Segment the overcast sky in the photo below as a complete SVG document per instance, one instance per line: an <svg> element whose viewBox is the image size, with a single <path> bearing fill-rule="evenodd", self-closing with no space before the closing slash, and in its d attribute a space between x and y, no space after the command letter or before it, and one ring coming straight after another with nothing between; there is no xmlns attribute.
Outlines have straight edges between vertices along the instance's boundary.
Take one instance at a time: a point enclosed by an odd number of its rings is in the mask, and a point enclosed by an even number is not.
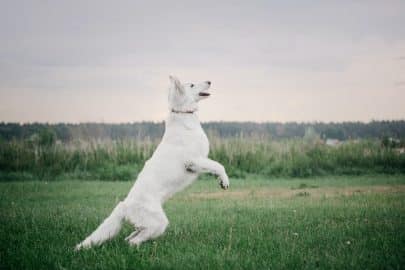
<svg viewBox="0 0 405 270"><path fill-rule="evenodd" d="M221 120L252 121L369 121L373 119L405 119L405 1L183 1L8 1L0 0L0 121L29 122L128 122L145 120L162 121L168 112L167 105L168 75L173 74L185 82L213 81L212 96L201 103L199 115L202 121Z"/></svg>

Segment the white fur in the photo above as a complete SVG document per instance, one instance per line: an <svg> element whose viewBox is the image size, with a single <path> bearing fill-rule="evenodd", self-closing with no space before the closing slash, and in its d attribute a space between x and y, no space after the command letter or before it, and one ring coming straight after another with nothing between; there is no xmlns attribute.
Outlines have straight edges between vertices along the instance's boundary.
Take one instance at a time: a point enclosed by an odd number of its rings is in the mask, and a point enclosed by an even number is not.
<svg viewBox="0 0 405 270"><path fill-rule="evenodd" d="M200 173L208 172L218 176L222 188L227 189L229 185L229 180L224 168L221 164L208 158L209 144L208 140L195 113L198 109L198 101L207 97L210 81L197 84L181 84L177 78L170 76L169 107L170 112L166 122L165 132L161 142L150 159L146 162L135 183L126 198L116 206L110 215L98 228L76 247L77 250L100 244L118 234L124 220L128 221L135 227L135 231L126 238L130 245L138 246L144 241L155 238L164 233L169 222L162 207L163 203L175 194L194 182Z"/></svg>

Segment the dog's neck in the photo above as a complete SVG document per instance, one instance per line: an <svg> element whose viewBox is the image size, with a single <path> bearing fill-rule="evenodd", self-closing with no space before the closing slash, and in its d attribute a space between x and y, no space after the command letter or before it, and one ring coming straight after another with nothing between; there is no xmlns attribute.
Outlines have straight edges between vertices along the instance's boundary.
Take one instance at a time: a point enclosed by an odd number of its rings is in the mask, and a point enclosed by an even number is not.
<svg viewBox="0 0 405 270"><path fill-rule="evenodd" d="M166 131L171 130L173 126L175 127L179 125L183 126L188 130L199 128L201 128L200 122L197 115L196 110L181 110L171 109L168 117L166 121Z"/></svg>

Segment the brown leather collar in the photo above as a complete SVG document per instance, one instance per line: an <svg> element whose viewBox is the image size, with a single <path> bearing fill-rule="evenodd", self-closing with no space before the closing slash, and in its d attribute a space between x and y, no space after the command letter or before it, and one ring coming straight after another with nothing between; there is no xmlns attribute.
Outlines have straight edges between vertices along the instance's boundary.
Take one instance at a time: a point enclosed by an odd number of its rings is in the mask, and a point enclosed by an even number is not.
<svg viewBox="0 0 405 270"><path fill-rule="evenodd" d="M172 108L171 112L176 113L184 113L191 114L195 112L196 111L187 110L189 111L180 111L173 109Z"/></svg>

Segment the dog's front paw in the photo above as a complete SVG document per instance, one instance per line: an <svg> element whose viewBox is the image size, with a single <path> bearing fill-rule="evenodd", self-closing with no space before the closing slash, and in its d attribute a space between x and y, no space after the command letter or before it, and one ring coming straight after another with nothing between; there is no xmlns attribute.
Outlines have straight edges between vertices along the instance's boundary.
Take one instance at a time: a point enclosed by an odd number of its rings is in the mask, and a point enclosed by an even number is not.
<svg viewBox="0 0 405 270"><path fill-rule="evenodd" d="M186 162L185 164L185 168L187 172L194 173L196 173L196 168L194 163L192 162Z"/></svg>
<svg viewBox="0 0 405 270"><path fill-rule="evenodd" d="M227 190L229 188L230 182L229 184L229 179L227 175L223 176L225 177L219 178L219 183L222 189Z"/></svg>

